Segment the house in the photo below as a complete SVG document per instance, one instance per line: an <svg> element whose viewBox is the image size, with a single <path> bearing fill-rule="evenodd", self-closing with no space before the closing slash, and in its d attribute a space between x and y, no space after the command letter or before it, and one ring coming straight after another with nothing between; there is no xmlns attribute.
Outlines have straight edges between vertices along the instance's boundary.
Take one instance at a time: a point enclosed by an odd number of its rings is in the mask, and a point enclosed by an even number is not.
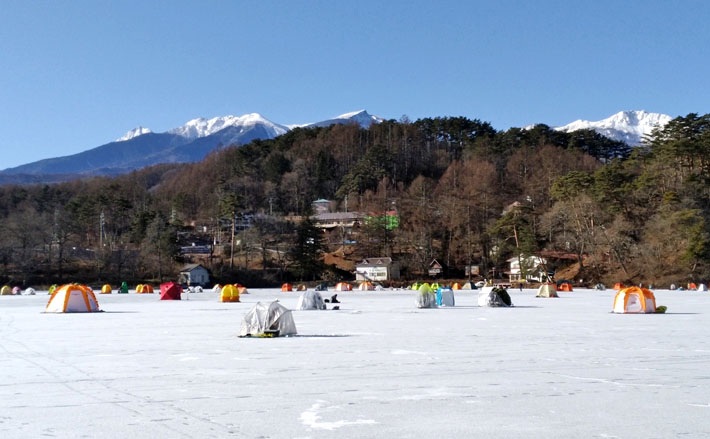
<svg viewBox="0 0 710 439"><path fill-rule="evenodd" d="M443 266L435 259L429 264L428 272L430 277L436 277L442 275L444 270Z"/></svg>
<svg viewBox="0 0 710 439"><path fill-rule="evenodd" d="M399 263L394 261L389 257L378 257L374 258L366 258L360 263L356 264L356 270L355 272L357 281L380 281L395 280L400 278L400 270Z"/></svg>
<svg viewBox="0 0 710 439"><path fill-rule="evenodd" d="M328 212L317 214L313 217L315 222L316 227L327 230L337 228L343 228L347 231L353 230L352 228L361 224L365 216L364 214L357 212Z"/></svg>
<svg viewBox="0 0 710 439"><path fill-rule="evenodd" d="M516 282L523 279L521 273L524 273L524 280L529 281L542 282L547 279L547 272L546 268L547 260L539 256L521 256L519 257L513 257L507 260L509 264L509 271L505 273L508 274L510 282ZM521 268L521 262L522 264L522 271Z"/></svg>
<svg viewBox="0 0 710 439"><path fill-rule="evenodd" d="M210 282L209 272L206 268L199 264L187 264L181 270L179 276L179 283L191 286L207 286Z"/></svg>

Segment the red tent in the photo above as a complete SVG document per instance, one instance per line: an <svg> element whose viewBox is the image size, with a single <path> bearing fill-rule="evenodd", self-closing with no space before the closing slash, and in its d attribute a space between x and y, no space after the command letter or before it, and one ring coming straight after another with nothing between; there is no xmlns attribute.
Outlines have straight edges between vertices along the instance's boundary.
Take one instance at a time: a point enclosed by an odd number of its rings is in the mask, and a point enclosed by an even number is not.
<svg viewBox="0 0 710 439"><path fill-rule="evenodd" d="M160 290L161 294L160 296L160 300L181 300L181 296L182 288L180 285L173 282L168 282L160 285Z"/></svg>

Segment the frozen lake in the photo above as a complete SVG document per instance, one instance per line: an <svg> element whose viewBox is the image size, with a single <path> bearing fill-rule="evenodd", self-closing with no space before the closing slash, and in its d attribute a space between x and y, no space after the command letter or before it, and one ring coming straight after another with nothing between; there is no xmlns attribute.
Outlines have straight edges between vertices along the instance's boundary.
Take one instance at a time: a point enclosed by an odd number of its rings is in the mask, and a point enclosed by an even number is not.
<svg viewBox="0 0 710 439"><path fill-rule="evenodd" d="M235 437L258 438L596 438L710 438L710 293L655 290L658 305L668 305L668 314L636 315L611 314L614 290L560 292L560 299L535 299L535 290L510 290L515 308L478 308L475 291L458 291L455 308L416 310L412 291L339 292L340 311L294 311L297 337L270 339L237 338L242 317L255 302L276 298L293 310L300 293L253 289L238 303L220 303L216 293L193 294L186 301L158 301L159 295L96 295L103 313L81 314L42 314L49 296L0 296L0 438L129 438L212 438Z"/></svg>

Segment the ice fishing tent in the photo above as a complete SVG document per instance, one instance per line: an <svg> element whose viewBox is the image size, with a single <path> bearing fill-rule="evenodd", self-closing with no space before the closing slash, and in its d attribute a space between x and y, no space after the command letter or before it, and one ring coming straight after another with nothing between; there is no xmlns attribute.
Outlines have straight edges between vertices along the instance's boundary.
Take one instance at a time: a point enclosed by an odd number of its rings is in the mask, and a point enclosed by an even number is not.
<svg viewBox="0 0 710 439"><path fill-rule="evenodd" d="M87 286L75 284L67 284L55 289L50 298L46 307L45 312L54 313L61 313L65 312L69 313L80 312L96 312L100 311L96 298L92 290Z"/></svg>
<svg viewBox="0 0 710 439"><path fill-rule="evenodd" d="M139 284L136 288L136 293L139 294L150 294L154 293L154 290L152 286L148 284Z"/></svg>
<svg viewBox="0 0 710 439"><path fill-rule="evenodd" d="M30 287L26 289L25 288L24 295L35 295L36 293L36 292L32 287Z"/></svg>
<svg viewBox="0 0 710 439"><path fill-rule="evenodd" d="M436 302L438 306L452 307L455 306L455 300L454 293L452 288L442 287L437 289L436 294Z"/></svg>
<svg viewBox="0 0 710 439"><path fill-rule="evenodd" d="M544 283L539 287L538 292L536 297L551 298L559 297L557 293L556 286L554 283Z"/></svg>
<svg viewBox="0 0 710 439"><path fill-rule="evenodd" d="M615 283L613 289L616 290L620 290L626 287L621 283L617 283L619 282ZM672 287L671 289L673 289Z"/></svg>
<svg viewBox="0 0 710 439"><path fill-rule="evenodd" d="M419 289L423 284L424 283L416 282L411 286L412 291L413 290L419 290Z"/></svg>
<svg viewBox="0 0 710 439"><path fill-rule="evenodd" d="M323 310L327 308L322 297L320 293L315 291L306 291L300 295L298 300L296 309L301 310Z"/></svg>
<svg viewBox="0 0 710 439"><path fill-rule="evenodd" d="M436 308L437 306L435 293L431 289L428 285L421 285L417 293L415 300L415 305L419 308Z"/></svg>
<svg viewBox="0 0 710 439"><path fill-rule="evenodd" d="M596 290L603 291L607 288L606 287L604 284L600 283L599 283L594 286L595 291Z"/></svg>
<svg viewBox="0 0 710 439"><path fill-rule="evenodd" d="M651 291L645 288L637 287L628 287L620 290L615 297L613 311L615 313L654 313L656 309L655 296Z"/></svg>
<svg viewBox="0 0 710 439"><path fill-rule="evenodd" d="M182 289L180 285L174 282L168 282L160 285L160 292L161 290L160 300L181 300L181 295Z"/></svg>
<svg viewBox="0 0 710 439"><path fill-rule="evenodd" d="M706 284L700 283L702 284L698 284L697 291L708 291L708 288Z"/></svg>
<svg viewBox="0 0 710 439"><path fill-rule="evenodd" d="M560 282L557 289L559 291L572 292L573 290L571 283L567 282Z"/></svg>
<svg viewBox="0 0 710 439"><path fill-rule="evenodd" d="M13 295L21 295L22 292L20 287L16 286L12 288L12 291Z"/></svg>
<svg viewBox="0 0 710 439"><path fill-rule="evenodd" d="M110 294L112 293L112 289L110 285L108 284L104 284L101 289L100 295L101 294Z"/></svg>
<svg viewBox="0 0 710 439"><path fill-rule="evenodd" d="M12 289L7 285L6 285L1 288L0 289L0 295L12 295Z"/></svg>
<svg viewBox="0 0 710 439"><path fill-rule="evenodd" d="M246 287L240 284L235 284L238 290L240 295L249 294L249 293Z"/></svg>
<svg viewBox="0 0 710 439"><path fill-rule="evenodd" d="M694 283L689 283L687 287L688 290L697 290L697 285Z"/></svg>
<svg viewBox="0 0 710 439"><path fill-rule="evenodd" d="M461 290L461 284L457 282L456 282L452 284L452 290Z"/></svg>
<svg viewBox="0 0 710 439"><path fill-rule="evenodd" d="M486 286L481 289L478 295L478 305L484 307L508 307L512 306L512 301L506 289L500 287Z"/></svg>
<svg viewBox="0 0 710 439"><path fill-rule="evenodd" d="M240 333L241 337L251 336L272 337L292 335L297 333L296 326L292 316L292 312L277 301L266 303L259 302L247 312L242 321Z"/></svg>
<svg viewBox="0 0 710 439"><path fill-rule="evenodd" d="M51 295L58 287L58 285L54 284L50 286L48 290L48 294Z"/></svg>
<svg viewBox="0 0 710 439"><path fill-rule="evenodd" d="M374 286L371 282L367 281L363 282L361 282L358 287L359 290L364 291L370 291L374 290Z"/></svg>
<svg viewBox="0 0 710 439"><path fill-rule="evenodd" d="M349 284L345 282L340 282L336 284L335 289L337 291L352 291L352 286Z"/></svg>
<svg viewBox="0 0 710 439"><path fill-rule="evenodd" d="M215 284L212 289L212 292L215 293L220 293L222 288L223 287L219 284Z"/></svg>
<svg viewBox="0 0 710 439"><path fill-rule="evenodd" d="M299 286L298 284L297 291L306 291L307 289L306 285L304 284L300 284Z"/></svg>
<svg viewBox="0 0 710 439"><path fill-rule="evenodd" d="M240 293L238 288L234 285L226 285L221 289L220 298L220 302L240 302Z"/></svg>
<svg viewBox="0 0 710 439"><path fill-rule="evenodd" d="M288 283L284 283L281 287L281 291L284 292L288 292L292 291L293 288L291 284Z"/></svg>

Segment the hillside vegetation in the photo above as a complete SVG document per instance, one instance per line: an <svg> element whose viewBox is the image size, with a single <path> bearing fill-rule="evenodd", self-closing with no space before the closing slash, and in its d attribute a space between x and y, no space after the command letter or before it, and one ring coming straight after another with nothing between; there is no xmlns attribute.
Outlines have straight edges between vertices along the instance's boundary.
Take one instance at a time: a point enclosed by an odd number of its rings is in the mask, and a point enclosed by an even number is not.
<svg viewBox="0 0 710 439"><path fill-rule="evenodd" d="M485 121L454 118L388 121L363 129L354 124L294 130L275 139L222 149L196 164L154 166L113 178L97 178L50 185L0 187L0 281L20 284L60 282L78 277L85 281L163 279L175 277L178 266L188 258L179 254L179 246L196 242L221 244L201 260L219 280L239 277L259 284L291 279L314 280L347 276L346 272L323 264L322 252L336 252L351 260L367 256L392 256L401 261L404 276L418 277L434 257L446 266L452 276L461 276L467 263L480 264L483 275L504 271L509 257L551 251L575 255L580 277L589 282L680 283L707 279L710 271L710 184L710 115L688 114L655 131L642 146L634 149L588 130L565 133L540 124L531 129L497 131ZM400 226L392 228L385 221L367 221L345 240L338 232L323 235L310 219L313 200L332 199L336 209L377 214L396 209ZM236 227L233 256L230 248L232 220L249 221L250 227Z"/></svg>

